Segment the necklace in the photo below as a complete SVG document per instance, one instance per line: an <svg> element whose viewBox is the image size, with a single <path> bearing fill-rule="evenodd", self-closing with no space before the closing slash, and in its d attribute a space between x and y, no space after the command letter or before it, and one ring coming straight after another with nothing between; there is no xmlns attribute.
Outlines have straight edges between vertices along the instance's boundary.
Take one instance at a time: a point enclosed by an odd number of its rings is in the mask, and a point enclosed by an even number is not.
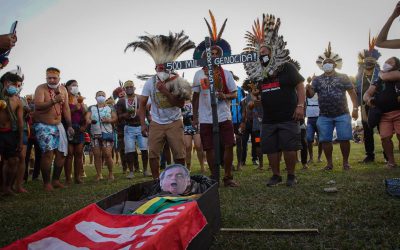
<svg viewBox="0 0 400 250"><path fill-rule="evenodd" d="M131 113L131 118L135 118L137 113L137 96L135 95L134 99L131 100L127 97L125 101L126 106L126 110L130 113Z"/></svg>
<svg viewBox="0 0 400 250"><path fill-rule="evenodd" d="M57 110L56 105L57 104L56 102L53 106L53 107L55 111L57 116L60 116L62 111L61 109L61 105L59 103L59 110ZM48 88L49 94L52 100L53 98L54 100L54 98L56 95L55 90Z"/></svg>

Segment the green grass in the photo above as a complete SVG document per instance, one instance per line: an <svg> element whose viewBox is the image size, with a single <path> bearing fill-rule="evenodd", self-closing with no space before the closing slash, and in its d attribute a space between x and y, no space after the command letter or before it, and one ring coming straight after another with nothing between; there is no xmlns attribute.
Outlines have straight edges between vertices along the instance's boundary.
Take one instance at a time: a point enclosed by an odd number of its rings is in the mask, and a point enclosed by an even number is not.
<svg viewBox="0 0 400 250"><path fill-rule="evenodd" d="M352 170L344 172L341 168L341 157L338 145L334 146L335 169L331 172L320 171L324 163L313 164L308 171L297 170L299 184L292 189L283 185L268 189L266 182L271 175L270 171L259 171L249 163L242 172L234 172L235 178L242 185L236 189L220 188L222 223L225 228L318 228L320 234L282 234L260 233L221 233L216 236L212 249L372 249L394 249L400 247L400 199L386 195L383 183L384 178L400 177L400 168L394 169L384 168L380 139L376 138L376 163L364 165L356 163L364 157L363 145L353 143L350 159ZM109 183L105 181L98 183L94 181L94 166L85 166L88 177L83 185L73 185L68 188L50 193L42 192L42 182L29 182L26 186L30 193L13 197L0 197L0 247L26 236L82 208L132 184L150 179L136 176L133 181L125 179L119 166L116 167L116 181ZM325 193L322 188L334 186L338 187L338 193ZM197 158L193 154L194 172L199 172ZM396 161L400 164L400 156L396 147ZM331 180L336 180L336 185L325 184ZM285 181L286 173L282 172Z"/></svg>

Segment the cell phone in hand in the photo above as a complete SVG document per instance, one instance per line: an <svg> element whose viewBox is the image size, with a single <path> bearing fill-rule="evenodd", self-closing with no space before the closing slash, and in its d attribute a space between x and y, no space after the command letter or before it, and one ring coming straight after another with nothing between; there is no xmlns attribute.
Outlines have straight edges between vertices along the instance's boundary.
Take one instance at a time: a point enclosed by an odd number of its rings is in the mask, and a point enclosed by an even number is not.
<svg viewBox="0 0 400 250"><path fill-rule="evenodd" d="M10 30L10 34L15 34L16 33L16 29L17 27L18 21L15 21L11 26Z"/></svg>

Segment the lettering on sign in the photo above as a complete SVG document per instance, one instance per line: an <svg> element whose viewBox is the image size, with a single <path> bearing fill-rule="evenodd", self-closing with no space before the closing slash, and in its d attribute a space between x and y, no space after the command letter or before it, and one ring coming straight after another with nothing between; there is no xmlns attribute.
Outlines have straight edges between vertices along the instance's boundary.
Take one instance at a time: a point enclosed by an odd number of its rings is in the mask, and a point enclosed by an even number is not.
<svg viewBox="0 0 400 250"><path fill-rule="evenodd" d="M178 70L191 68L202 67L206 66L211 64L212 65L218 65L233 64L242 63L253 62L258 60L258 56L256 52L253 52L249 53L243 53L224 57L214 58L209 59L191 60L180 61L168 62L164 64L165 68L168 70Z"/></svg>

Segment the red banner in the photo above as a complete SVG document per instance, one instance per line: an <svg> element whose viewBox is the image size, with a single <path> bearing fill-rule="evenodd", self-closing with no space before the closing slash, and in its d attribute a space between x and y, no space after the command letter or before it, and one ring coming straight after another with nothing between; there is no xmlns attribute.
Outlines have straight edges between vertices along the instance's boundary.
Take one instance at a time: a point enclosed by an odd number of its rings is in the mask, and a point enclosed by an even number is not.
<svg viewBox="0 0 400 250"><path fill-rule="evenodd" d="M4 248L6 249L27 249L32 250L55 249L59 250L70 249L125 249L186 249L191 240L203 229L207 222L197 205L196 201L193 201L166 209L157 214L149 215L112 215L99 208L96 204L92 204L61 220L21 240L19 240Z"/></svg>

